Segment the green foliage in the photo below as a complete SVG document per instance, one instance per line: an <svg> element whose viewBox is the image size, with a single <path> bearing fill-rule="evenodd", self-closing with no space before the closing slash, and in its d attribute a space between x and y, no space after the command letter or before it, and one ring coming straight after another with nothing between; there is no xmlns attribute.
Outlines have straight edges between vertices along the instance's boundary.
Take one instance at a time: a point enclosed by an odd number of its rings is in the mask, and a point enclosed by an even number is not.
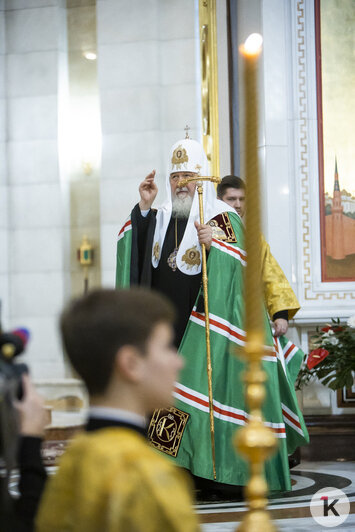
<svg viewBox="0 0 355 532"><path fill-rule="evenodd" d="M296 384L296 389L300 389L304 386L317 379L324 385L333 390L352 387L354 382L355 362L355 328L349 325L350 321L352 326L354 318L350 318L347 325L340 325L340 319L332 319L332 324L321 329L317 328L317 332L312 338L315 349L322 348L328 351L329 355L311 368L307 364L307 360L313 352L305 356Z"/></svg>

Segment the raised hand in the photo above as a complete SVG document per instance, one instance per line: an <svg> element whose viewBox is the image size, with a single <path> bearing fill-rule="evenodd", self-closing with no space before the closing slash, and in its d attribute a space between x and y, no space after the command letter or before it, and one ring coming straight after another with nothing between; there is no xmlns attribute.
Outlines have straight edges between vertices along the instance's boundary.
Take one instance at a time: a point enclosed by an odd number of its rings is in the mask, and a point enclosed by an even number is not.
<svg viewBox="0 0 355 532"><path fill-rule="evenodd" d="M158 188L154 180L156 172L154 169L150 174L149 173L139 187L140 198L139 206L142 211L150 209L153 202L158 192Z"/></svg>

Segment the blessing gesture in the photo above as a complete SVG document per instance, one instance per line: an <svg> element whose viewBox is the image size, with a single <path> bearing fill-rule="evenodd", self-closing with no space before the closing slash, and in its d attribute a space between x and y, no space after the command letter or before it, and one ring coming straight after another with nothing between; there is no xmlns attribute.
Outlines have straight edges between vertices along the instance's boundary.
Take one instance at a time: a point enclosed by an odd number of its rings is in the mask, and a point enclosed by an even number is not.
<svg viewBox="0 0 355 532"><path fill-rule="evenodd" d="M158 188L154 180L156 172L154 169L150 174L149 173L139 187L140 198L139 206L142 211L150 209L153 202L158 192Z"/></svg>

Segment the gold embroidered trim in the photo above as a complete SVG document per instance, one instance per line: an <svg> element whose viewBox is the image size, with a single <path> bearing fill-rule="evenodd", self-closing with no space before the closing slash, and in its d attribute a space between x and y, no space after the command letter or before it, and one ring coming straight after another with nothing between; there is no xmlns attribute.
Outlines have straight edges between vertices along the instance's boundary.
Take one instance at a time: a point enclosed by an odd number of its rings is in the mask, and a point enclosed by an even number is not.
<svg viewBox="0 0 355 532"><path fill-rule="evenodd" d="M211 220L207 223L212 227L212 238L213 238L220 240L225 241L227 240L227 236L223 229L218 226L218 222L215 220Z"/></svg>
<svg viewBox="0 0 355 532"><path fill-rule="evenodd" d="M220 240L223 240L229 243L237 243L237 239L230 220L228 213L223 213L216 216L211 220L207 223L212 227L212 234L213 238L216 238ZM224 238L222 238L222 233L219 231L223 231ZM217 236L215 236L214 231L215 231Z"/></svg>
<svg viewBox="0 0 355 532"><path fill-rule="evenodd" d="M159 260L160 254L160 246L158 242L157 241L154 245L153 251L153 255L156 260Z"/></svg>
<svg viewBox="0 0 355 532"><path fill-rule="evenodd" d="M195 244L192 248L187 249L182 257L182 261L186 263L188 265L187 269L193 268L194 266L198 267L201 264L200 253L197 248Z"/></svg>
<svg viewBox="0 0 355 532"><path fill-rule="evenodd" d="M163 409L155 410L151 419L148 429L148 438L153 446L159 450L176 458L185 427L190 416L186 413L174 407L170 407L169 409Z"/></svg>
<svg viewBox="0 0 355 532"><path fill-rule="evenodd" d="M171 161L173 165L176 165L179 169L183 163L187 163L188 161L188 157L185 147L184 149L181 144L174 150Z"/></svg>

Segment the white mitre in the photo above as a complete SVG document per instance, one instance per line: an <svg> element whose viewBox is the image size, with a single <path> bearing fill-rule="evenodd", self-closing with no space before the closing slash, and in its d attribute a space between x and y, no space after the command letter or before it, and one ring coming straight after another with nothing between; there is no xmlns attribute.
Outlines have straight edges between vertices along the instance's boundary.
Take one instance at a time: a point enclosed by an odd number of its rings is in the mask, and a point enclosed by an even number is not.
<svg viewBox="0 0 355 532"><path fill-rule="evenodd" d="M171 217L172 207L171 189L169 177L171 173L180 172L192 172L202 176L209 176L209 171L207 158L201 144L194 140L187 138L178 141L172 147L170 151L166 178L167 200L158 210L156 218L156 225L153 242L152 257L152 264L154 268L158 266L167 229ZM196 189L185 231L176 257L177 267L182 273L189 275L195 275L201 272L202 262L201 246L198 241L197 232L193 222L199 221L199 212L198 195ZM204 217L205 223L224 211L235 212L235 210L217 198L214 184L209 181L203 181L203 203Z"/></svg>

